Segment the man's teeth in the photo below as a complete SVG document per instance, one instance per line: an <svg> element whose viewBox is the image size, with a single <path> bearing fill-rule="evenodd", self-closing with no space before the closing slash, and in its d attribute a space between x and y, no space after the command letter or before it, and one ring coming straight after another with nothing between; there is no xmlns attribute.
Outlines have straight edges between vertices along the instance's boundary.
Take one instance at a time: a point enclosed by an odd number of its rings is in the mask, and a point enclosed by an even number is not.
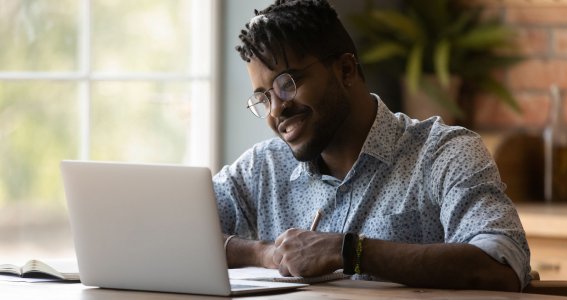
<svg viewBox="0 0 567 300"><path fill-rule="evenodd" d="M291 132L292 131L296 129L299 124L297 123L293 123L295 124L292 124L286 127L285 129L285 133Z"/></svg>

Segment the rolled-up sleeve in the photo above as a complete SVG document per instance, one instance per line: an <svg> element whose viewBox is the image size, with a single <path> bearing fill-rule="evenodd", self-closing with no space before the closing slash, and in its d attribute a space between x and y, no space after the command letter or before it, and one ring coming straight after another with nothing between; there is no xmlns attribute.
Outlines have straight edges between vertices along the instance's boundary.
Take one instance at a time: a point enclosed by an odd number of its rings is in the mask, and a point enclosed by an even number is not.
<svg viewBox="0 0 567 300"><path fill-rule="evenodd" d="M469 243L479 248L489 255L498 262L509 265L515 272L521 282L523 288L527 286L531 279L530 274L529 255L513 240L507 236L495 234L479 234L472 238Z"/></svg>
<svg viewBox="0 0 567 300"><path fill-rule="evenodd" d="M505 186L501 181L496 164L478 136L471 134L448 138L441 151L437 152L436 163L433 169L432 180L436 198L441 207L440 218L445 232L445 242L452 243L468 243L476 246L501 263L509 265L516 273L524 288L530 282L530 252L522 225L516 210L512 202L504 192Z"/></svg>

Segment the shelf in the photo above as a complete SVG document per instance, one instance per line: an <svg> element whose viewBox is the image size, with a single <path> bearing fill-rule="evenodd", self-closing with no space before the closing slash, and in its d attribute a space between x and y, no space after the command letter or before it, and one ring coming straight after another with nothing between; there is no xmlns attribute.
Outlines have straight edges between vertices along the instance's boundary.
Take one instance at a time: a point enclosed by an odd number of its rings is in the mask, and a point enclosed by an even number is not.
<svg viewBox="0 0 567 300"><path fill-rule="evenodd" d="M567 6L567 0L469 0L468 4L477 5L493 6L520 7L556 7Z"/></svg>
<svg viewBox="0 0 567 300"><path fill-rule="evenodd" d="M567 238L567 204L517 204L516 207L527 236L557 238Z"/></svg>

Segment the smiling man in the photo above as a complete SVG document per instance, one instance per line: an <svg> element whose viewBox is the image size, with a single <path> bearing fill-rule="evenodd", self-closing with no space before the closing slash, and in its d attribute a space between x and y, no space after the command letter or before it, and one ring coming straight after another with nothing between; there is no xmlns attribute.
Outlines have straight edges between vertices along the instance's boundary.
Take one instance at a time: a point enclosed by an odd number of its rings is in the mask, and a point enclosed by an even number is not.
<svg viewBox="0 0 567 300"><path fill-rule="evenodd" d="M257 117L264 118L278 137L256 144L230 166L226 166L213 178L223 229L226 235L225 246L230 267L259 266L279 269L283 275L316 276L342 269L356 279L382 279L419 287L507 290L518 291L529 282L529 250L520 221L512 203L506 195L495 164L477 134L464 128L445 126L437 116L420 122L400 113L392 114L377 95L368 91L352 40L330 5L325 1L276 1L273 5L255 14L240 35L241 43L237 49L247 66L253 90L247 102L248 109ZM317 231L307 230L317 209L323 212Z"/></svg>

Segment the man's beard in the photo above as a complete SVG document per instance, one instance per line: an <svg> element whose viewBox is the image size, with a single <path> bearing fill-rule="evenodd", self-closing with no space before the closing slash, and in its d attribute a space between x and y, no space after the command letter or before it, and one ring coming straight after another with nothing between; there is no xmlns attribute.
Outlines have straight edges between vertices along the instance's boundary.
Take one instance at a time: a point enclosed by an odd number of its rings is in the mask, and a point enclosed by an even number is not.
<svg viewBox="0 0 567 300"><path fill-rule="evenodd" d="M314 109L323 118L318 120L313 125L314 129L312 138L306 142L294 151L290 145L290 148L295 158L299 161L311 161L319 157L332 140L350 112L350 106L344 93L339 87L339 82L332 76L326 87L327 91L320 101Z"/></svg>

